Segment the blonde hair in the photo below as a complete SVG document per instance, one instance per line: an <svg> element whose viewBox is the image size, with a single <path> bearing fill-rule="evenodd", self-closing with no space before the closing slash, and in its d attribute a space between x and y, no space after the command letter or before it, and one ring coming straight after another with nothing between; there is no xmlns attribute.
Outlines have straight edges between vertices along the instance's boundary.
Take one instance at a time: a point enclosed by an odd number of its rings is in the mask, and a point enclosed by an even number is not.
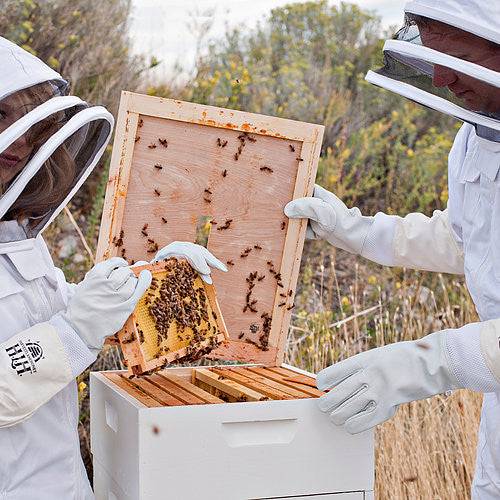
<svg viewBox="0 0 500 500"><path fill-rule="evenodd" d="M64 144L57 148L28 183L19 197L5 215L2 220L16 220L20 223L27 218L34 219L32 225L36 225L36 219L41 217L53 208L59 205L64 199L75 178L76 164ZM66 122L64 112L56 112L33 126L26 134L26 140L32 146L31 159L41 146ZM20 90L16 94L22 104L33 108L47 101L55 95L52 85L48 81L26 89Z"/></svg>

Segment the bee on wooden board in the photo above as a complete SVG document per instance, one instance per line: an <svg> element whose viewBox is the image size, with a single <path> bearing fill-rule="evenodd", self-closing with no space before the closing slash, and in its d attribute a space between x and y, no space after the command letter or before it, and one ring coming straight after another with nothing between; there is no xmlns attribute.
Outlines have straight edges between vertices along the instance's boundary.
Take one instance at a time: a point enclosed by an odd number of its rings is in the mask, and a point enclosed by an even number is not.
<svg viewBox="0 0 500 500"><path fill-rule="evenodd" d="M159 190L155 188L154 191L157 196L160 196L161 194Z"/></svg>
<svg viewBox="0 0 500 500"><path fill-rule="evenodd" d="M166 148L168 147L168 142L166 138L158 138L159 143Z"/></svg>
<svg viewBox="0 0 500 500"><path fill-rule="evenodd" d="M224 179L227 175L227 169L224 169L222 173L222 177L224 177Z"/></svg>
<svg viewBox="0 0 500 500"><path fill-rule="evenodd" d="M157 147L156 144L152 143L151 142L148 146L149 149L153 149Z"/></svg>
<svg viewBox="0 0 500 500"><path fill-rule="evenodd" d="M261 171L266 172L272 173L273 171L273 169L267 166L262 166L260 169Z"/></svg>
<svg viewBox="0 0 500 500"><path fill-rule="evenodd" d="M154 168L158 170L162 170L163 166L162 168L162 165L161 165L157 163L157 164L154 165Z"/></svg>
<svg viewBox="0 0 500 500"><path fill-rule="evenodd" d="M229 260L225 262L227 263L226 264L230 266L234 266L234 264L233 260Z"/></svg>
<svg viewBox="0 0 500 500"><path fill-rule="evenodd" d="M294 145L290 144L289 143L289 147L291 152L295 152L295 148Z"/></svg>
<svg viewBox="0 0 500 500"><path fill-rule="evenodd" d="M167 223L168 222L166 218L162 217L161 218L161 219L163 223Z"/></svg>
<svg viewBox="0 0 500 500"><path fill-rule="evenodd" d="M134 143L135 142L136 143L140 140L140 136L136 136L135 139Z"/></svg>

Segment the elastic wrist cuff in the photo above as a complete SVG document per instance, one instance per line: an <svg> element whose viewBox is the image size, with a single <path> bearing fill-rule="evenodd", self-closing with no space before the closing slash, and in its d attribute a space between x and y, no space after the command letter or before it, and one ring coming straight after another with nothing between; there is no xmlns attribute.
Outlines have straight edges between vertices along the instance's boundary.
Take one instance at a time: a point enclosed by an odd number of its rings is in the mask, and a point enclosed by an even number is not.
<svg viewBox="0 0 500 500"><path fill-rule="evenodd" d="M500 320L485 321L481 330L481 337L480 341L481 345L481 349L486 363L489 369L499 384L500 384Z"/></svg>

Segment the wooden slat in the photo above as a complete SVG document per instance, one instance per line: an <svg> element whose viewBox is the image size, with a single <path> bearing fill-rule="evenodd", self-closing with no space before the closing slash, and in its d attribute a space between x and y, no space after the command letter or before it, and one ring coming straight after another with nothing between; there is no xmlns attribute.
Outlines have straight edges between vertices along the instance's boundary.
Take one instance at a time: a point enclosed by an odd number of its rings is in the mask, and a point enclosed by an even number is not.
<svg viewBox="0 0 500 500"><path fill-rule="evenodd" d="M298 384L297 387L302 387L306 390L310 390L315 396L320 396L326 393L317 389L316 384L316 380L312 377L296 372L287 368L276 366L272 367L266 367L270 370L274 372L283 376L283 382L290 382Z"/></svg>
<svg viewBox="0 0 500 500"><path fill-rule="evenodd" d="M275 367L248 367L249 370L263 376L299 391L307 396L302 397L318 397L324 394L323 392L305 385L303 384L299 384L285 380L286 378L290 378L290 373L288 370L284 375L278 371L277 372Z"/></svg>
<svg viewBox="0 0 500 500"><path fill-rule="evenodd" d="M299 390L293 386L285 384L278 379L278 377L271 378L266 376L268 373L259 371L263 369L263 367L260 367L256 370L250 367L243 369L244 374L250 378L256 381L266 384L273 384L282 391L290 395L294 399L302 399L311 397L311 395L300 390Z"/></svg>
<svg viewBox="0 0 500 500"><path fill-rule="evenodd" d="M145 377L146 381L147 380L169 394L178 399L185 404L190 405L205 404L205 401L194 395L190 392L186 391L178 386L167 379L157 374Z"/></svg>
<svg viewBox="0 0 500 500"><path fill-rule="evenodd" d="M263 383L250 378L244 374L238 369L224 369L212 368L211 371L216 374L234 381L244 386L257 391L273 399L281 400L284 399L294 399L288 393L284 392L277 387L278 383L274 385L272 381L268 381L275 386L274 387L268 383Z"/></svg>
<svg viewBox="0 0 500 500"><path fill-rule="evenodd" d="M101 372L107 378L113 383L125 391L132 396L141 403L148 407L159 407L164 406L157 401L141 391L130 382L129 380L117 373L113 373Z"/></svg>
<svg viewBox="0 0 500 500"><path fill-rule="evenodd" d="M194 371L196 379L210 385L223 392L243 401L260 401L269 399L266 395L248 388L238 383L231 380L222 378L220 375L217 375L206 369L197 369Z"/></svg>
<svg viewBox="0 0 500 500"><path fill-rule="evenodd" d="M157 375L163 379L168 381L183 389L187 392L192 394L206 403L213 404L217 404L224 403L224 401L216 397L205 391L199 387L176 375L171 373L163 372L159 372Z"/></svg>
<svg viewBox="0 0 500 500"><path fill-rule="evenodd" d="M132 381L136 386L147 394L161 403L165 406L179 406L184 405L184 403L158 387L149 381L144 378L139 378L139 377L132 380Z"/></svg>

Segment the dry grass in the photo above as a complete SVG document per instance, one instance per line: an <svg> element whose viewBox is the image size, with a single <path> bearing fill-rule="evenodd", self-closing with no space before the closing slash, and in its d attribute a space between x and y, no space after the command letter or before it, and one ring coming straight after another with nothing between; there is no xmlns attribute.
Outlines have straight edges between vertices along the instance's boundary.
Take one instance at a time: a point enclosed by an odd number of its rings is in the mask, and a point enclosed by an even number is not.
<svg viewBox="0 0 500 500"><path fill-rule="evenodd" d="M396 341L416 339L439 329L458 327L468 322L477 320L472 302L461 277L389 269L368 265L364 260L339 252L336 257L334 252L310 246L307 253L316 257L304 260L298 299L299 312L295 314L289 341L288 362L317 373L322 368L361 351ZM480 394L464 390L401 406L393 419L376 428L376 449L375 493L377 499L457 499L468 498L473 474L481 398Z"/></svg>

